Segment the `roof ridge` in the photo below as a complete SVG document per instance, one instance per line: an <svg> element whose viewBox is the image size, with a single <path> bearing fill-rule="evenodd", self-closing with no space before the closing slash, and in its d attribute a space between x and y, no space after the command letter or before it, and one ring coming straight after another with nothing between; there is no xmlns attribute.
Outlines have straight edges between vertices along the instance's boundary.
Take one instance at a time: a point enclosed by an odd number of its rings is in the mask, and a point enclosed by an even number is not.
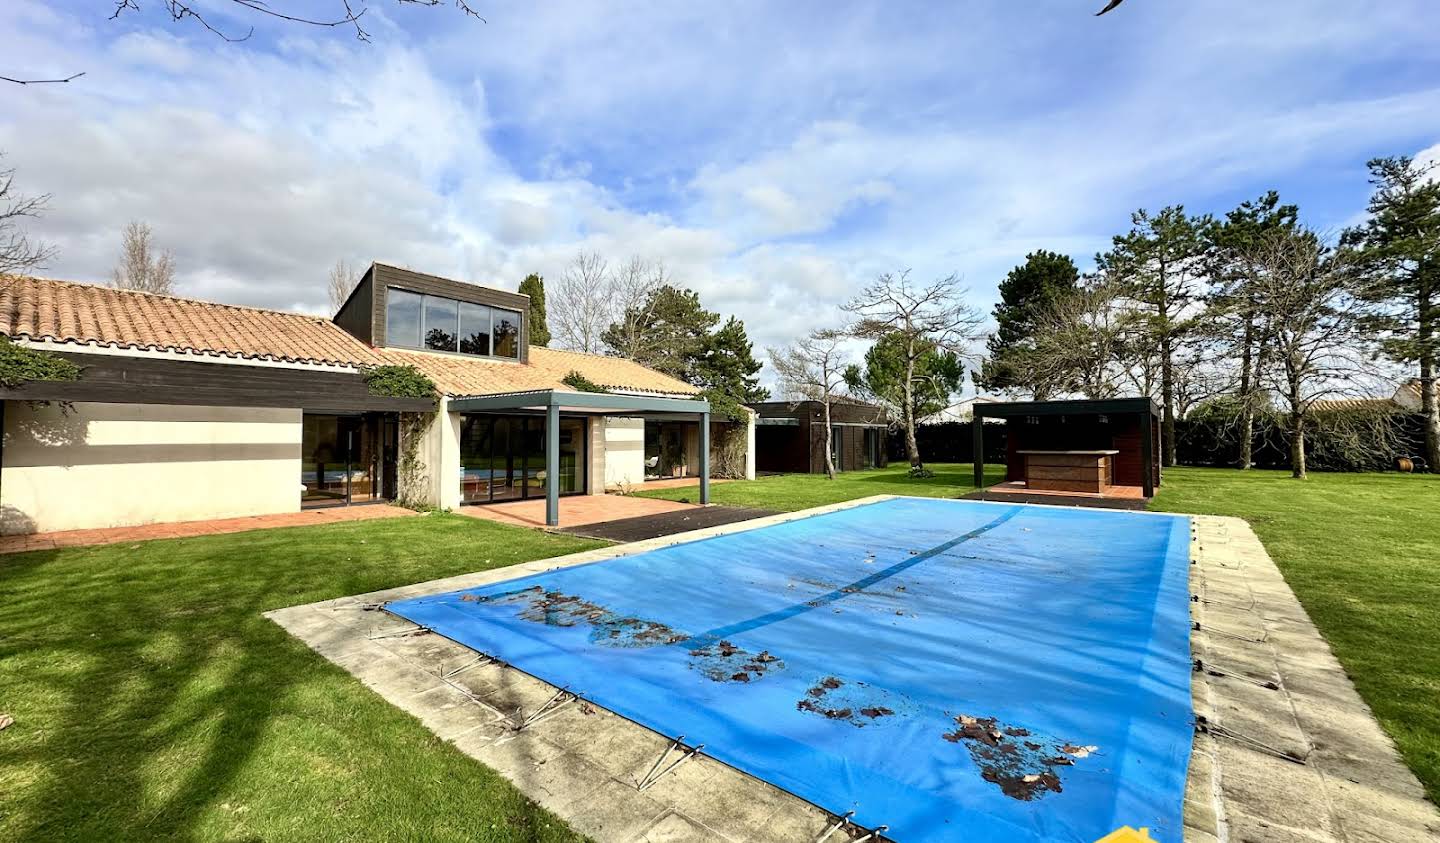
<svg viewBox="0 0 1440 843"><path fill-rule="evenodd" d="M292 311L213 301L191 297L114 287L102 283L86 282L26 275L6 275L6 279L23 281L27 280L50 284L90 288L123 295L129 295L215 307L271 314L305 319L326 324L333 324L333 320L323 317Z"/></svg>

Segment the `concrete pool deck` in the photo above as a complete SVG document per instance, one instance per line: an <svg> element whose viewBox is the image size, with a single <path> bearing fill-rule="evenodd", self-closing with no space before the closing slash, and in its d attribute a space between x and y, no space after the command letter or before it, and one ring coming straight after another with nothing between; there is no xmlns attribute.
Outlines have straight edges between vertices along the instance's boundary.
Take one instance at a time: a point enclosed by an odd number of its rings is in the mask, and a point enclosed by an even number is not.
<svg viewBox="0 0 1440 843"><path fill-rule="evenodd" d="M597 841L747 840L815 841L835 820L823 811L762 781L701 755L681 765L642 792L636 787L670 744L669 739L582 700L546 710L558 689L499 662L477 663L475 652L374 608L383 602L461 589L854 507L893 496L876 497L776 516L266 613L270 618L462 751L504 774L527 796ZM1192 608L1199 629L1192 632L1192 651L1206 669L1193 675L1194 711L1216 728L1195 737L1185 809L1186 841L1336 841L1433 840L1440 831L1440 816L1354 689L1248 525L1239 519L1192 515ZM515 726L543 711L551 711L520 730ZM1276 753L1300 756L1305 764L1283 759Z"/></svg>

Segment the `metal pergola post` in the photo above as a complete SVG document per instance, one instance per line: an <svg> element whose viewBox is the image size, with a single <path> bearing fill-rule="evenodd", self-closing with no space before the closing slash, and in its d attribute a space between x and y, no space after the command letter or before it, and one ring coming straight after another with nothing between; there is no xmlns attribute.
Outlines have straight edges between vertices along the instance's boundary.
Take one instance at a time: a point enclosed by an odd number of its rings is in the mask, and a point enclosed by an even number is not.
<svg viewBox="0 0 1440 843"><path fill-rule="evenodd" d="M560 442L559 435L560 406L553 403L547 407L545 428L546 502L546 525L553 527L559 525L559 446Z"/></svg>
<svg viewBox="0 0 1440 843"><path fill-rule="evenodd" d="M700 505L709 505L710 469L710 414L702 411L699 415L699 458L700 480Z"/></svg>

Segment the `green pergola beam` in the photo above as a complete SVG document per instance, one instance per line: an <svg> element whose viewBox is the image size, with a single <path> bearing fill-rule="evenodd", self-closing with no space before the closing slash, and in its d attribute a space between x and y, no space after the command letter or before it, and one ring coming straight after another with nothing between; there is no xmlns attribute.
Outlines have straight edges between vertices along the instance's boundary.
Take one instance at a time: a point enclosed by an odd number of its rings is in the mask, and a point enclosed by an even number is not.
<svg viewBox="0 0 1440 843"><path fill-rule="evenodd" d="M449 401L449 410L453 412L473 412L560 407L582 411L614 412L618 411L645 412L706 413L710 411L709 403L702 399L654 397L609 393L572 392L553 390L536 391L454 398Z"/></svg>

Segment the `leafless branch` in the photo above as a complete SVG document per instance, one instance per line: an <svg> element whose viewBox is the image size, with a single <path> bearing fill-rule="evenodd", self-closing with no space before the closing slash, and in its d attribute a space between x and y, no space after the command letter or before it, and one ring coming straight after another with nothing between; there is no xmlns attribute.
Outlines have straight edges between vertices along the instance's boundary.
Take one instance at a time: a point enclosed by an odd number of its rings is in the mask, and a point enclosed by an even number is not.
<svg viewBox="0 0 1440 843"><path fill-rule="evenodd" d="M332 314L337 313L341 307L347 300L359 281L360 275L357 269L346 260L342 258L337 260L328 273L327 288Z"/></svg>
<svg viewBox="0 0 1440 843"><path fill-rule="evenodd" d="M601 349L601 336L615 314L612 292L613 278L606 260L599 253L579 252L547 293L548 318L555 339L560 347L588 353L598 353Z"/></svg>
<svg viewBox="0 0 1440 843"><path fill-rule="evenodd" d="M55 248L44 243L32 241L20 226L22 220L41 216L47 207L51 197L47 194L29 196L16 193L14 189L14 169L0 169L0 275L26 273L42 268L55 253Z"/></svg>
<svg viewBox="0 0 1440 843"><path fill-rule="evenodd" d="M840 395L845 384L844 373L847 364L843 354L843 344L847 336L846 332L834 330L817 330L786 348L770 348L767 352L783 390L788 395L822 403L824 409L825 429L825 448L827 474L833 481L836 469L833 462L832 447L831 404Z"/></svg>
<svg viewBox="0 0 1440 843"><path fill-rule="evenodd" d="M122 236L122 250L120 259L113 271L111 287L168 295L174 293L175 260L173 253L168 250L155 254L152 243L153 231L147 223L133 221L125 227Z"/></svg>

